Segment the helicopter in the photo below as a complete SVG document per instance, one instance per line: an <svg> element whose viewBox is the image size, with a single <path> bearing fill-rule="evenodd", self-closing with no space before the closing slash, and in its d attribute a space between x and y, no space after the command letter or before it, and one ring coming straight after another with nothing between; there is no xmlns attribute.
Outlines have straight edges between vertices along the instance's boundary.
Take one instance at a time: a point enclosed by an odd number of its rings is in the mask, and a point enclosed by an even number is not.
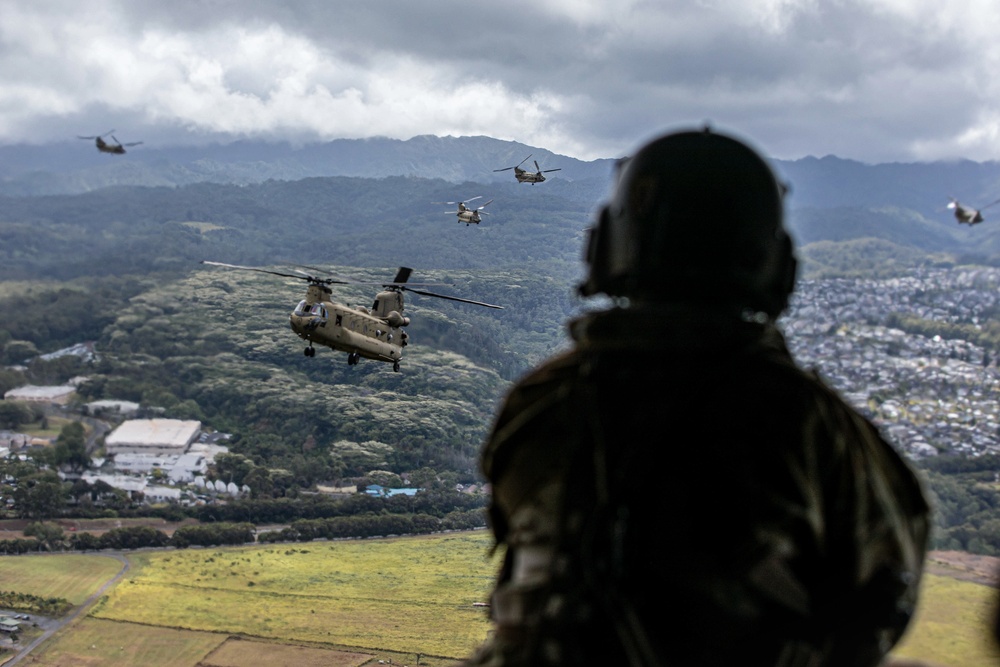
<svg viewBox="0 0 1000 667"><path fill-rule="evenodd" d="M314 343L347 353L347 365L357 365L361 358L392 363L394 372L399 372L403 348L408 345L409 335L401 329L410 324L410 318L404 315L403 291L496 309L504 309L502 306L416 289L406 286L413 269L400 266L392 282L381 283L382 291L378 292L371 308L360 306L355 307L334 303L331 299L333 284L370 284L313 275L295 269L295 273L202 260L202 264L263 273L302 280L308 283L305 298L295 306L289 317L291 329L309 344L304 350L304 356L314 357L316 353ZM303 266L310 271L323 270ZM424 283L409 283L413 285L429 285Z"/></svg>
<svg viewBox="0 0 1000 667"><path fill-rule="evenodd" d="M546 180L543 174L561 170L561 168L553 169L542 171L539 166L537 160L533 161L536 168L536 172L531 172L521 168L521 165L531 157L530 154L516 166L494 170L494 172L501 172L513 169L516 180L520 183L527 182L533 184L542 182Z"/></svg>
<svg viewBox="0 0 1000 667"><path fill-rule="evenodd" d="M101 152L113 154L126 154L125 148L142 144L142 141L123 144L116 139L113 135L114 129L102 135L92 136L78 136L79 139L91 140L95 140L96 149ZM114 143L109 143L103 139L109 135Z"/></svg>
<svg viewBox="0 0 1000 667"><path fill-rule="evenodd" d="M477 224L481 222L481 214L488 214L482 210L494 200L492 199L477 208L473 209L466 206L470 202L481 198L481 195L464 201L451 201L442 203L456 205L457 203L458 208L456 213L459 223L465 222L467 226L471 224Z"/></svg>
<svg viewBox="0 0 1000 667"><path fill-rule="evenodd" d="M962 205L953 197L948 197L951 201L946 207L954 210L954 214L957 220L961 224L967 224L971 226L984 220L981 211L1000 202L1000 199L994 201L979 209L976 209Z"/></svg>

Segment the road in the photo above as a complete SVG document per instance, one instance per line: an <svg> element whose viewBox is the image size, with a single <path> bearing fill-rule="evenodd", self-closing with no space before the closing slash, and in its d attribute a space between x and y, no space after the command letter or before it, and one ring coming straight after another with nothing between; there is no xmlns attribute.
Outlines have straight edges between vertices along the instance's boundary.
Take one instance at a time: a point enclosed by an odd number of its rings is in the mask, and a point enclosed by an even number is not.
<svg viewBox="0 0 1000 667"><path fill-rule="evenodd" d="M122 553L102 553L97 555L113 558L121 562L123 566L118 573L106 582L80 605L75 608L69 615L59 619L54 619L40 636L25 646L11 659L4 663L2 667L11 667L17 664L27 656L36 648L65 626L72 622L92 606L107 590L121 579L129 571L130 563ZM45 557L43 555L29 557Z"/></svg>

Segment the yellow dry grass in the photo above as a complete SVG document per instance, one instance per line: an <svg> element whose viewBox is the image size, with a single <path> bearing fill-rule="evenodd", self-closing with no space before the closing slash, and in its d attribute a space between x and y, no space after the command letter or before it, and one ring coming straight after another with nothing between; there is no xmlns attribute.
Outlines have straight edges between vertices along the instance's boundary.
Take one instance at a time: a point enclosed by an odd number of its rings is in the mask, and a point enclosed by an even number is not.
<svg viewBox="0 0 1000 667"><path fill-rule="evenodd" d="M486 557L491 538L485 531L434 536L214 549L137 553L130 557L134 569L92 613L100 618L162 626L372 649L453 657L463 657L484 640L490 627L484 611L472 604L487 600L496 565Z"/></svg>
<svg viewBox="0 0 1000 667"><path fill-rule="evenodd" d="M227 639L227 635L187 631L86 618L78 621L32 654L31 666L39 667L194 667Z"/></svg>
<svg viewBox="0 0 1000 667"><path fill-rule="evenodd" d="M989 586L926 573L922 581L921 598L914 621L893 654L903 657L915 658L950 667L995 667L1000 664L1000 651L990 641L991 634L990 626L994 617L998 596L997 590Z"/></svg>
<svg viewBox="0 0 1000 667"><path fill-rule="evenodd" d="M485 531L424 537L130 553L133 569L87 620L77 624L46 646L38 664L47 667L88 664L181 667L238 664L247 651L260 655L277 650L266 665L305 664L314 656L331 664L354 658L321 646L353 647L363 653L423 654L453 658L466 655L484 639L489 628L484 612L471 604L486 599L497 563L486 556L491 539ZM990 628L999 595L995 588L927 573L916 619L894 654L950 667L994 667L1000 663L1000 652L989 642ZM0 588L81 601L117 571L119 561L100 555L0 557ZM221 643L231 634L313 645L300 655L300 647L244 642Z"/></svg>
<svg viewBox="0 0 1000 667"><path fill-rule="evenodd" d="M31 594L46 598L63 598L78 606L123 568L122 562L112 557L94 554L52 554L47 555L13 556L0 556L0 590Z"/></svg>

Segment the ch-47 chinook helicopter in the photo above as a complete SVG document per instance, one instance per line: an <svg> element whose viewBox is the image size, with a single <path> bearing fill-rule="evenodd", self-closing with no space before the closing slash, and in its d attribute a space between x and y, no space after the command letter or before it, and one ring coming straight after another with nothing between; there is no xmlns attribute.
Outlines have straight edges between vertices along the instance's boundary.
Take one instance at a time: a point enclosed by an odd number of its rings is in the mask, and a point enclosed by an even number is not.
<svg viewBox="0 0 1000 667"><path fill-rule="evenodd" d="M954 197L950 197L950 202L946 207L953 209L956 220L961 224L967 224L971 226L984 221L981 211L1000 202L1000 199L994 201L979 209L975 209L961 204Z"/></svg>
<svg viewBox="0 0 1000 667"><path fill-rule="evenodd" d="M531 154L515 166L494 170L494 172L501 172L513 169L516 180L520 183L527 182L533 184L542 182L546 180L543 174L561 170L561 168L553 169L542 171L539 166L537 160L533 161L536 168L536 172L531 172L521 168L521 165L531 157Z"/></svg>
<svg viewBox="0 0 1000 667"><path fill-rule="evenodd" d="M467 226L471 224L479 224L481 221L481 215L489 214L482 210L495 200L492 199L477 208L469 208L466 204L482 197L478 196L464 201L456 201L442 202L444 203L458 206L456 215L459 223L465 222Z"/></svg>
<svg viewBox="0 0 1000 667"><path fill-rule="evenodd" d="M504 307L482 302L415 289L406 285L413 269L400 267L393 281L386 283L366 283L314 276L297 270L291 273L203 260L203 264L263 273L302 280L308 283L306 294L290 314L290 327L297 335L308 342L303 354L308 357L315 357L314 343L348 353L347 359L348 365L355 365L363 358L392 363L394 372L399 372L403 349L408 343L408 334L401 329L410 324L410 318L403 315L404 306L403 291L496 309ZM332 284L380 284L383 290L378 293L371 308L360 306L352 307L331 302ZM312 267L302 267L314 271L323 271Z"/></svg>
<svg viewBox="0 0 1000 667"><path fill-rule="evenodd" d="M101 152L113 154L126 154L125 148L139 145L143 143L142 141L123 144L116 139L113 135L114 129L102 135L92 136L78 136L79 139L91 140L95 140L96 149ZM105 136L110 136L113 142L112 144L104 140Z"/></svg>

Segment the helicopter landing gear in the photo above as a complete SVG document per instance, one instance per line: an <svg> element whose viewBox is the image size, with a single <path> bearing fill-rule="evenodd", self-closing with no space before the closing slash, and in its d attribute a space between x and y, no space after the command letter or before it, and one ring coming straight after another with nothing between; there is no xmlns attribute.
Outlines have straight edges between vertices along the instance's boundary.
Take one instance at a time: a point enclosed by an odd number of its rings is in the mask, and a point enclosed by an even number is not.
<svg viewBox="0 0 1000 667"><path fill-rule="evenodd" d="M393 364L393 371L396 372L400 372L400 365L399 361L395 361Z"/></svg>
<svg viewBox="0 0 1000 667"><path fill-rule="evenodd" d="M347 357L348 365L357 365L360 359L360 354L356 353L357 352L353 352L348 354L348 359Z"/></svg>
<svg viewBox="0 0 1000 667"><path fill-rule="evenodd" d="M315 348L311 346L304 348L304 355L307 357L314 357L316 352Z"/></svg>

